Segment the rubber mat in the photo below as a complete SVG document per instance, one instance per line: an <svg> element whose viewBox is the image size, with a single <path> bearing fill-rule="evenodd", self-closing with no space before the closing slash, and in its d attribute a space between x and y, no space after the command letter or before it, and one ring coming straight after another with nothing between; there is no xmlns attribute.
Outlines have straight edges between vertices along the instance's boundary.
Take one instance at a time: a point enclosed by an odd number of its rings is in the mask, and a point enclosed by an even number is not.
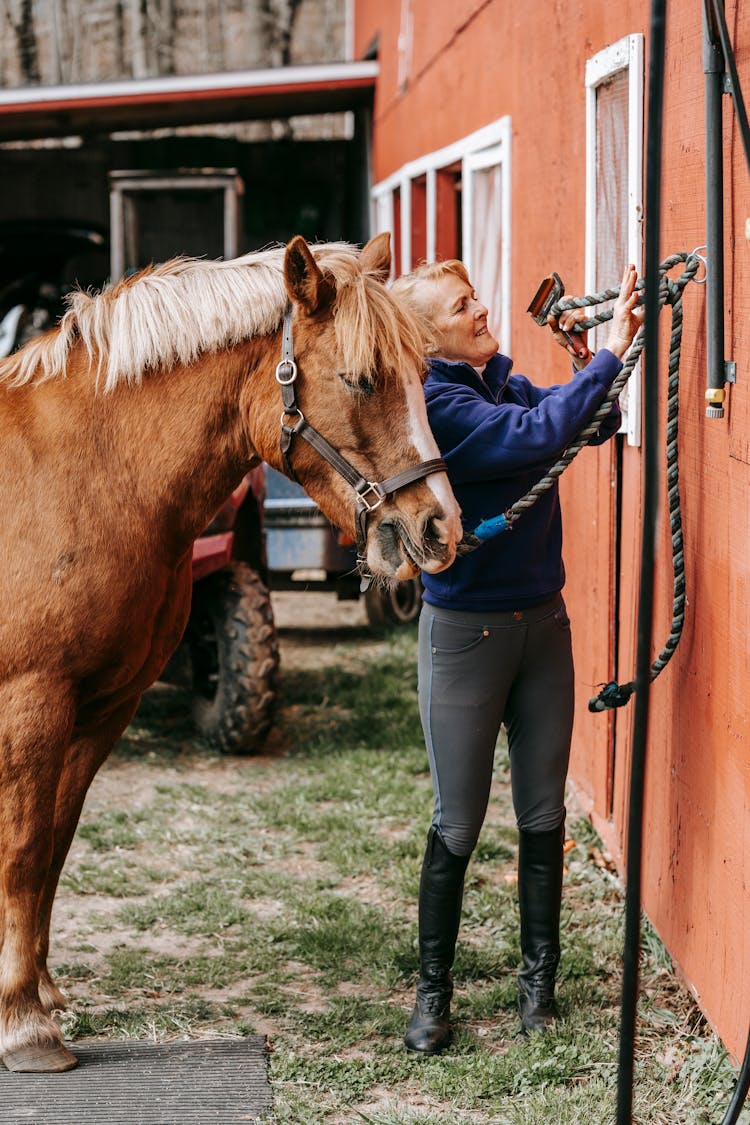
<svg viewBox="0 0 750 1125"><path fill-rule="evenodd" d="M4 1125L201 1125L258 1122L272 1106L272 1096L268 1078L265 1040L259 1036L240 1040L176 1041L157 1043L142 1041L82 1041L68 1044L80 1062L74 1070L58 1074L11 1073L0 1065L0 1122Z"/></svg>

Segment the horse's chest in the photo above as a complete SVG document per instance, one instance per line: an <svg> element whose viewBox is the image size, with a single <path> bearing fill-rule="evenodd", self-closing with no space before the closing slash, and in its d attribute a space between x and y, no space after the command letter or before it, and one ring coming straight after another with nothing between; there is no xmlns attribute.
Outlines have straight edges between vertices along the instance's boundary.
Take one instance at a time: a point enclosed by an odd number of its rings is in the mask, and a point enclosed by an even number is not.
<svg viewBox="0 0 750 1125"><path fill-rule="evenodd" d="M91 617L84 661L90 663L83 678L95 696L139 694L156 680L181 639L189 616L191 593L190 566L182 566L169 580L130 590L118 597L115 590L110 604L101 608L99 620Z"/></svg>

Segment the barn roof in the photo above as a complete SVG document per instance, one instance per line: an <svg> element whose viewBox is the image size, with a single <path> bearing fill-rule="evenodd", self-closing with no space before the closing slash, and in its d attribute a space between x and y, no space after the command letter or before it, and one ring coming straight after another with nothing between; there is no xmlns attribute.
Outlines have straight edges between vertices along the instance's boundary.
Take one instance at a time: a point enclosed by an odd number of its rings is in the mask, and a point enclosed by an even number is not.
<svg viewBox="0 0 750 1125"><path fill-rule="evenodd" d="M75 135L107 134L122 130L147 130L199 124L211 124L336 112L371 105L378 68L376 61L359 61L321 65L284 67L187 76L176 76L42 87L23 87L0 89L0 141L24 140Z"/></svg>

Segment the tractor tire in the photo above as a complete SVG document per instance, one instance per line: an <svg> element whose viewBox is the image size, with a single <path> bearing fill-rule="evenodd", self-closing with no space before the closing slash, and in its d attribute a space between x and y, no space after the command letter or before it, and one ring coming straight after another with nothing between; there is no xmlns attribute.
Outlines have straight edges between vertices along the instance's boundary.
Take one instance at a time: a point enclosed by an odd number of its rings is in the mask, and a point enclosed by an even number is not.
<svg viewBox="0 0 750 1125"><path fill-rule="evenodd" d="M383 588L372 584L365 593L365 608L368 621L371 626L377 628L409 624L417 620L421 609L422 585L421 580L418 576L407 581L402 582L391 588Z"/></svg>
<svg viewBox="0 0 750 1125"><path fill-rule="evenodd" d="M279 658L278 642L269 592L259 575L246 563L235 561L228 568L207 576L195 585L190 620L186 635L191 657L193 694L193 719L200 734L212 745L226 754L250 755L259 751L272 725L276 699Z"/></svg>

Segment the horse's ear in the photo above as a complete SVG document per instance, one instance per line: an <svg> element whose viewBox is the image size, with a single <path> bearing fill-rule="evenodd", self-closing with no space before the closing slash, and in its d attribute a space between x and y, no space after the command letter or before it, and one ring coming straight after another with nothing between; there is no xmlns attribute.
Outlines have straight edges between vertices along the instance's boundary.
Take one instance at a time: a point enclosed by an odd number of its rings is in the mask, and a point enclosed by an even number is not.
<svg viewBox="0 0 750 1125"><path fill-rule="evenodd" d="M301 304L308 313L314 313L330 303L335 295L335 288L329 275L324 275L319 268L307 243L303 237L298 235L289 242L286 248L284 263L284 271L287 290L291 299Z"/></svg>
<svg viewBox="0 0 750 1125"><path fill-rule="evenodd" d="M381 232L366 243L361 252L360 263L363 270L374 274L384 281L389 280L391 265L390 232Z"/></svg>

